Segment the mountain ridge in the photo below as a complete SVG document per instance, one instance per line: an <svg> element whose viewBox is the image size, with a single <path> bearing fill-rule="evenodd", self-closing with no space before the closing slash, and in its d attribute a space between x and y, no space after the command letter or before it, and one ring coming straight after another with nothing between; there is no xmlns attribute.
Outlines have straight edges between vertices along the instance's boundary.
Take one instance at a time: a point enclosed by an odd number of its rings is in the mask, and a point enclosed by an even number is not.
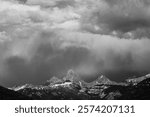
<svg viewBox="0 0 150 117"><path fill-rule="evenodd" d="M62 100L72 100L76 99L89 100L94 99L98 100L125 99L150 99L149 91L150 87L150 76L149 74L147 75L132 79L128 79L124 82L123 83L119 83L109 80L106 76L102 75L92 82L88 83L82 80L80 80L80 78L73 70L69 70L66 76L64 76L62 80L56 77L52 77L52 78L46 81L46 83L39 85L26 84L24 85L13 87L8 89L6 88L0 88L1 95L0 99L11 99L22 99L22 98L19 97L20 95L24 97L23 99L29 99L42 100L57 100L55 99ZM3 90L7 90L6 92L16 93L16 98L11 97L11 95L9 95L5 94Z"/></svg>

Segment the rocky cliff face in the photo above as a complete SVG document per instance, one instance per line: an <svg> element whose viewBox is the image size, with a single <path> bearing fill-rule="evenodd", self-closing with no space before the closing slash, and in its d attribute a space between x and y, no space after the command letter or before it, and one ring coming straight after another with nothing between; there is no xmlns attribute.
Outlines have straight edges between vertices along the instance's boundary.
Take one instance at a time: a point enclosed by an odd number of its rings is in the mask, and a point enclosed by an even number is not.
<svg viewBox="0 0 150 117"><path fill-rule="evenodd" d="M47 100L54 100L58 99L61 100L94 100L92 99L101 100L122 100L127 99L125 100L140 99L150 99L150 93L149 95L150 89L150 75L148 75L136 78L129 79L122 83L117 83L113 81L110 81L107 77L102 75L99 77L94 81L90 83L86 83L85 81L80 80L78 75L76 75L71 69L63 79L60 79L56 77L50 78L52 79L45 81L47 82L41 85L34 85L28 84L20 86L17 86L10 89L4 88L5 87L0 87L0 99L26 99Z"/></svg>

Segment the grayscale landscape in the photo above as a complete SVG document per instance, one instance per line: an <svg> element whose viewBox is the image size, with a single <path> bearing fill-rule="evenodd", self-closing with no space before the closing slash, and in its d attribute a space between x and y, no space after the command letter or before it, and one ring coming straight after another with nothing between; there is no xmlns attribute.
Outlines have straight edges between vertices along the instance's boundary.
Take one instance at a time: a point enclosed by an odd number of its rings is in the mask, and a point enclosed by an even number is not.
<svg viewBox="0 0 150 117"><path fill-rule="evenodd" d="M150 0L0 0L0 99L5 100L87 100L149 100L150 98L150 47Z"/></svg>

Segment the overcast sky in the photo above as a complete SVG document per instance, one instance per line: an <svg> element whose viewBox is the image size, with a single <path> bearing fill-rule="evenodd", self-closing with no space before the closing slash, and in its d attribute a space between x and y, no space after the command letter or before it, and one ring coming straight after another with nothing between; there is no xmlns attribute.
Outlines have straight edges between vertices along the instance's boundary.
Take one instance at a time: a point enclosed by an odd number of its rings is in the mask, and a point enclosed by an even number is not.
<svg viewBox="0 0 150 117"><path fill-rule="evenodd" d="M141 75L146 73L150 73L150 4L149 0L0 0L0 85L10 86L27 83L31 83L38 84L54 76L58 76L60 78L70 69L72 69L83 78L86 80L94 80L98 75L103 74L110 78L112 80L121 81L133 75Z"/></svg>

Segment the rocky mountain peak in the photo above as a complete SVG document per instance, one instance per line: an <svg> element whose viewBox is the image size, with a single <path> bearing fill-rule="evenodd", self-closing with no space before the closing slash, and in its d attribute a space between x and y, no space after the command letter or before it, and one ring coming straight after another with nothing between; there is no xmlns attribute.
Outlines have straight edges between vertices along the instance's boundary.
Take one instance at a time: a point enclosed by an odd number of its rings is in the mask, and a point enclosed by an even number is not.
<svg viewBox="0 0 150 117"><path fill-rule="evenodd" d="M106 76L102 75L95 80L95 81L88 83L78 79L79 77L75 74L73 70L69 70L65 78L67 80L62 80L56 77L53 77L49 80L47 80L48 85L36 85L38 86L27 84L20 86L16 86L12 88L7 89L9 88L0 87L0 99L36 99L34 100L41 99L90 99L150 99L150 93L149 95L150 89L150 74L132 79L136 83L132 82L134 83L131 85L126 82L124 84L122 83L117 83L108 79Z"/></svg>
<svg viewBox="0 0 150 117"><path fill-rule="evenodd" d="M79 78L77 74L71 69L69 71L68 69L67 75L62 79L65 81L69 81L74 82L78 80Z"/></svg>
<svg viewBox="0 0 150 117"><path fill-rule="evenodd" d="M102 75L101 76L97 78L94 82L97 84L111 84L113 82L109 80L106 76Z"/></svg>

